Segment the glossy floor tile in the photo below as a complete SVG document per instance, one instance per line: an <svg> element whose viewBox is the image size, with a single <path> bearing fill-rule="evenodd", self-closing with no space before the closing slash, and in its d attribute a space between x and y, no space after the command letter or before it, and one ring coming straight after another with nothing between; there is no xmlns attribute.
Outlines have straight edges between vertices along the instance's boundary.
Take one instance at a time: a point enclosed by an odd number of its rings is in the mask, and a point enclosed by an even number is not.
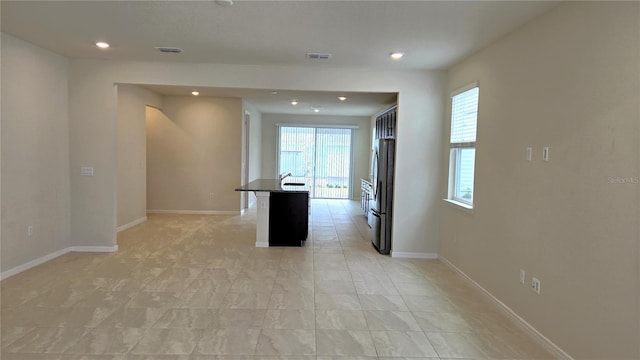
<svg viewBox="0 0 640 360"><path fill-rule="evenodd" d="M437 260L396 259L378 254L369 242L370 229L356 201L312 200L309 238L303 247L255 248L255 209L241 216L223 215L150 215L147 222L118 233L118 253L69 253L1 282L1 360L267 360L480 359L551 359L552 355L520 330L454 272Z"/></svg>

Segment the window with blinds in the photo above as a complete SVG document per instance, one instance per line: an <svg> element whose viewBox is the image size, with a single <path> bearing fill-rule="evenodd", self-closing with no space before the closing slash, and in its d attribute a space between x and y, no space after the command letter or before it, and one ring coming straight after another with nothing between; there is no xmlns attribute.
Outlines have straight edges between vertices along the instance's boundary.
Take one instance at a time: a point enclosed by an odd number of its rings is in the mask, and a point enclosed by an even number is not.
<svg viewBox="0 0 640 360"><path fill-rule="evenodd" d="M477 120L479 96L479 85L475 83L457 92L452 95L451 125L450 146L450 167L449 190L449 199L473 207L474 187L475 154L477 125Z"/></svg>
<svg viewBox="0 0 640 360"><path fill-rule="evenodd" d="M309 186L311 198L331 198L346 199L351 197L352 169L352 128L341 128L290 126L280 126L279 130L278 173L291 173L290 181L299 181L304 182Z"/></svg>

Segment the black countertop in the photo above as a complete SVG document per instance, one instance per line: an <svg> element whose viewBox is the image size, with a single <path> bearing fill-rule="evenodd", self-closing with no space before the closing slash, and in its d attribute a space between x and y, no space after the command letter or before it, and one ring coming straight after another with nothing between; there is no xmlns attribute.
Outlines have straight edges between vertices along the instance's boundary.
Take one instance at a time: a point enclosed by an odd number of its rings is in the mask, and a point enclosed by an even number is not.
<svg viewBox="0 0 640 360"><path fill-rule="evenodd" d="M257 179L247 184L239 187L234 190L237 191L248 191L271 192L282 192L305 193L309 191L308 186L287 186L280 184L288 182L289 179L286 179L281 182L275 179ZM290 182L295 182L297 181L292 180Z"/></svg>

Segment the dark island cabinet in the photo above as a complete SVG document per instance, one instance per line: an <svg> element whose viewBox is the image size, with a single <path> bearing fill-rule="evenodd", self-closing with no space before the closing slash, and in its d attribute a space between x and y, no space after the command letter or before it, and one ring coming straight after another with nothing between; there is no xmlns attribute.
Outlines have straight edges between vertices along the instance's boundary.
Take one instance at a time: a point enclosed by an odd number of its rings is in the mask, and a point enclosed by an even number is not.
<svg viewBox="0 0 640 360"><path fill-rule="evenodd" d="M302 246L308 235L308 224L309 192L273 192L270 194L269 223L269 246Z"/></svg>

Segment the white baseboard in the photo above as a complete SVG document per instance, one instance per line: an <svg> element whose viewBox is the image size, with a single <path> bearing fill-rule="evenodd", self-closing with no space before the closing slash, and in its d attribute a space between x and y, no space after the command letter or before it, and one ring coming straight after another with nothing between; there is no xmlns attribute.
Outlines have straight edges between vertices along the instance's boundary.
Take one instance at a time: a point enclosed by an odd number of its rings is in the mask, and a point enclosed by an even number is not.
<svg viewBox="0 0 640 360"><path fill-rule="evenodd" d="M70 247L70 251L73 252L116 252L118 249L118 245L113 245L115 246L74 246Z"/></svg>
<svg viewBox="0 0 640 360"><path fill-rule="evenodd" d="M141 218L140 218L129 223L121 226L117 227L116 232L120 232L142 223L146 221L147 221L147 217L145 216Z"/></svg>
<svg viewBox="0 0 640 360"><path fill-rule="evenodd" d="M248 212L249 212L250 209L253 209L257 207L257 202L255 199L252 201L250 201L248 207L244 209L241 209L240 214L243 215Z"/></svg>
<svg viewBox="0 0 640 360"><path fill-rule="evenodd" d="M255 247L260 248L267 248L269 247L269 243L267 242L256 242L255 245Z"/></svg>
<svg viewBox="0 0 640 360"><path fill-rule="evenodd" d="M425 259L438 259L439 257L440 256L436 253L428 253L406 252L400 252L392 251L390 255L394 258L404 258Z"/></svg>
<svg viewBox="0 0 640 360"><path fill-rule="evenodd" d="M504 303L494 296L452 263L445 258L440 256L439 260L452 269L491 300L499 309L502 313L509 317L512 321L536 340L541 345L553 354L556 358L561 359L573 360L573 358L554 343L542 334L530 324L516 313Z"/></svg>
<svg viewBox="0 0 640 360"><path fill-rule="evenodd" d="M238 215L241 213L238 211L214 211L192 210L147 210L147 214L171 214L194 215Z"/></svg>
<svg viewBox="0 0 640 360"><path fill-rule="evenodd" d="M70 251L70 248L65 248L60 250L59 250L36 259L15 267L11 269L5 271L0 274L0 279L3 280L7 278L37 266L51 260L67 253Z"/></svg>
<svg viewBox="0 0 640 360"><path fill-rule="evenodd" d="M73 246L62 249L33 260L5 271L0 274L0 281L18 274L25 271L70 252L114 252L118 250L118 245L113 246Z"/></svg>

